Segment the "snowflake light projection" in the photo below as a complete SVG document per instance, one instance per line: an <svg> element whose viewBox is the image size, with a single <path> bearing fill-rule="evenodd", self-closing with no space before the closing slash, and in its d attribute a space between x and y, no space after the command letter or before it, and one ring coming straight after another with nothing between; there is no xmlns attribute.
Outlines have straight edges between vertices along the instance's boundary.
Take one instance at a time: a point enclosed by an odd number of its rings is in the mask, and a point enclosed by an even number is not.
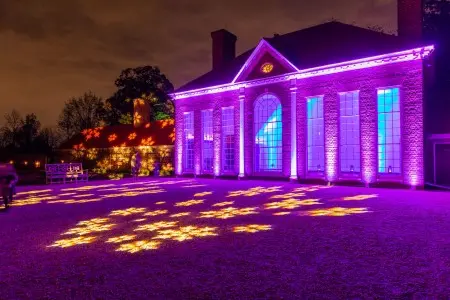
<svg viewBox="0 0 450 300"><path fill-rule="evenodd" d="M120 245L116 250L117 251L122 252L135 253L144 250L154 250L159 248L161 243L160 241L139 240L141 241L137 241Z"/></svg>
<svg viewBox="0 0 450 300"><path fill-rule="evenodd" d="M200 204L204 203L204 200L190 200L182 202L177 202L175 205L175 206L180 207L184 207Z"/></svg>
<svg viewBox="0 0 450 300"><path fill-rule="evenodd" d="M129 216L129 215L145 213L147 209L145 208L137 208L133 207L131 208L130 208L122 210L115 210L113 211L108 215L113 216Z"/></svg>
<svg viewBox="0 0 450 300"><path fill-rule="evenodd" d="M127 241L134 240L136 237L136 235L123 235L121 236L109 238L106 242L107 243L121 243L125 241Z"/></svg>
<svg viewBox="0 0 450 300"><path fill-rule="evenodd" d="M220 207L232 205L234 204L234 201L224 201L226 202L221 202L211 205L214 207Z"/></svg>
<svg viewBox="0 0 450 300"><path fill-rule="evenodd" d="M350 215L367 213L369 212L367 208L348 208L338 207L334 207L332 208L321 209L306 211L307 212L302 212L301 215L312 216L314 217L319 216L332 216L337 217Z"/></svg>
<svg viewBox="0 0 450 300"><path fill-rule="evenodd" d="M217 227L210 227L188 226L184 226L177 229L160 230L156 236L152 239L161 239L165 240L169 239L171 240L180 241L191 240L196 237L200 237L217 236Z"/></svg>
<svg viewBox="0 0 450 300"><path fill-rule="evenodd" d="M241 190L229 192L230 193L226 196L228 197L232 197L243 196L249 197L267 193L281 192L279 190L283 187L277 186L275 187L271 187L267 188L261 187L257 187L251 188L247 190Z"/></svg>
<svg viewBox="0 0 450 300"><path fill-rule="evenodd" d="M345 197L342 199L345 201L357 201L370 199L378 197L378 195L376 194L373 194L369 195L360 195Z"/></svg>
<svg viewBox="0 0 450 300"><path fill-rule="evenodd" d="M203 197L209 195L210 195L214 192L200 192L202 193L198 193L194 194L193 198L194 197Z"/></svg>
<svg viewBox="0 0 450 300"><path fill-rule="evenodd" d="M256 212L257 207L238 208L232 207L227 207L229 208L224 208L219 210L205 211L199 213L201 214L199 218L210 218L225 219L232 218L238 216L249 215L254 214L258 214L257 210Z"/></svg>
<svg viewBox="0 0 450 300"><path fill-rule="evenodd" d="M163 215L168 213L168 210L157 210L153 211L150 211L145 213L144 216L154 216Z"/></svg>
<svg viewBox="0 0 450 300"><path fill-rule="evenodd" d="M76 245L87 244L91 243L97 238L90 236L92 237L84 236L79 236L81 237L77 237L69 239L64 239L55 241L52 245L46 247L57 247L64 248L71 247Z"/></svg>
<svg viewBox="0 0 450 300"><path fill-rule="evenodd" d="M178 213L170 215L169 217L174 218L187 216L191 214L191 212L180 212L182 213Z"/></svg>
<svg viewBox="0 0 450 300"><path fill-rule="evenodd" d="M291 199L287 199L279 202L273 202L264 204L265 209L293 209L297 208L301 206L318 205L323 204L319 202L318 203L319 199L307 199L303 200Z"/></svg>
<svg viewBox="0 0 450 300"><path fill-rule="evenodd" d="M116 224L110 223L106 223L110 221L108 218L95 218L93 219L79 222L76 226L76 227L70 229L64 233L62 234L65 235L79 235L81 236L90 234L96 232L110 231Z"/></svg>
<svg viewBox="0 0 450 300"><path fill-rule="evenodd" d="M284 194L274 195L269 198L274 199L289 199L298 197L302 197L305 196L305 193L286 193Z"/></svg>
<svg viewBox="0 0 450 300"><path fill-rule="evenodd" d="M169 228L174 227L178 225L178 221L169 222L163 221L159 221L161 222L157 222L149 224L141 225L137 227L134 231L156 231L165 228Z"/></svg>
<svg viewBox="0 0 450 300"><path fill-rule="evenodd" d="M241 226L237 226L233 227L233 232L238 233L242 232L247 233L255 233L261 231L265 231L273 229L271 225L265 225L251 224L249 225Z"/></svg>

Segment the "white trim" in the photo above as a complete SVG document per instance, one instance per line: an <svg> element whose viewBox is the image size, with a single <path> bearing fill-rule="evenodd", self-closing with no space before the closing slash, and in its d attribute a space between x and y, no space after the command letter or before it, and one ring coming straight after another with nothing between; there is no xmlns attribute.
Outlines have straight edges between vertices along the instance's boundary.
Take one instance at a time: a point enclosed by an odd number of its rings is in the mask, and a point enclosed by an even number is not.
<svg viewBox="0 0 450 300"><path fill-rule="evenodd" d="M294 79L291 83L291 89L290 87L291 95L291 170L290 179L295 180L298 178L297 165L297 127L297 122L296 115L297 117L296 102L297 90L296 86L296 82Z"/></svg>
<svg viewBox="0 0 450 300"><path fill-rule="evenodd" d="M244 153L244 107L245 95L243 89L240 96L239 94L239 103L240 107L239 116L239 177L244 177L245 175Z"/></svg>

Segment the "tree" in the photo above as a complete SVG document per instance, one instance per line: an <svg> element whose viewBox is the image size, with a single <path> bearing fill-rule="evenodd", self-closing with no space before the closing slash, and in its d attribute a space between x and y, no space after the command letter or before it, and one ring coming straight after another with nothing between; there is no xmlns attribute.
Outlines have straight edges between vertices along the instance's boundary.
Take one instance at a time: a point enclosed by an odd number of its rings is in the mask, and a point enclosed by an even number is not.
<svg viewBox="0 0 450 300"><path fill-rule="evenodd" d="M62 112L59 117L58 126L63 133L66 140L85 129L98 127L103 125L106 114L106 110L104 101L91 92L88 92L77 98L72 98L66 102Z"/></svg>
<svg viewBox="0 0 450 300"><path fill-rule="evenodd" d="M5 148L15 148L20 146L20 136L23 123L23 120L19 113L15 110L10 113L5 115L5 125L0 129L0 133L2 142L2 146Z"/></svg>
<svg viewBox="0 0 450 300"><path fill-rule="evenodd" d="M54 128L43 128L39 133L35 140L36 148L39 152L46 153L50 153L57 148L62 140L62 136L60 131Z"/></svg>
<svg viewBox="0 0 450 300"><path fill-rule="evenodd" d="M151 119L155 120L161 118L173 117L173 108L171 111L171 99L169 94L173 91L173 85L161 71L158 67L146 66L134 68L128 68L122 71L118 79L116 79L115 84L118 89L107 101L108 108L108 124L115 124L129 122L133 112L133 100L139 98L149 100L151 105L152 109Z"/></svg>
<svg viewBox="0 0 450 300"><path fill-rule="evenodd" d="M26 152L33 152L34 148L34 143L39 133L42 124L38 120L36 114L27 114L24 120L22 120L22 124L19 136L20 136L19 148Z"/></svg>

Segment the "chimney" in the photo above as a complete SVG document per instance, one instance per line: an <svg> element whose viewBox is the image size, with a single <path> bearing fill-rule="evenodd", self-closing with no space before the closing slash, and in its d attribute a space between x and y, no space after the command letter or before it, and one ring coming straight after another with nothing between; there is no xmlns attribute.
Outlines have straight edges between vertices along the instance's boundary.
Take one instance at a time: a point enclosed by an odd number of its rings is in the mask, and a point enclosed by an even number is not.
<svg viewBox="0 0 450 300"><path fill-rule="evenodd" d="M212 40L212 44L213 70L219 69L234 59L236 54L236 48L235 46L237 38L234 34L224 29L220 29L211 33Z"/></svg>
<svg viewBox="0 0 450 300"><path fill-rule="evenodd" d="M423 0L397 0L398 18L398 36L416 40L422 39L423 23Z"/></svg>

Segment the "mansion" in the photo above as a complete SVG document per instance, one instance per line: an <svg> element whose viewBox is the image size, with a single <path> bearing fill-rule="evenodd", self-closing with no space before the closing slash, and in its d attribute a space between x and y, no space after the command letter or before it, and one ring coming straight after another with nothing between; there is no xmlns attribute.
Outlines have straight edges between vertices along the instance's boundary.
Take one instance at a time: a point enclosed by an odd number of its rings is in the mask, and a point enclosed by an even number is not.
<svg viewBox="0 0 450 300"><path fill-rule="evenodd" d="M236 36L223 29L212 33L213 47L213 70L179 88L174 94L176 115L175 170L177 175L199 175L249 177L279 177L294 180L321 180L332 183L354 181L367 186L386 182L421 188L425 183L424 92L427 81L427 61L433 57L434 45L406 36L394 36L338 22L330 22L290 33L262 39L256 47L236 57L235 52Z"/></svg>

